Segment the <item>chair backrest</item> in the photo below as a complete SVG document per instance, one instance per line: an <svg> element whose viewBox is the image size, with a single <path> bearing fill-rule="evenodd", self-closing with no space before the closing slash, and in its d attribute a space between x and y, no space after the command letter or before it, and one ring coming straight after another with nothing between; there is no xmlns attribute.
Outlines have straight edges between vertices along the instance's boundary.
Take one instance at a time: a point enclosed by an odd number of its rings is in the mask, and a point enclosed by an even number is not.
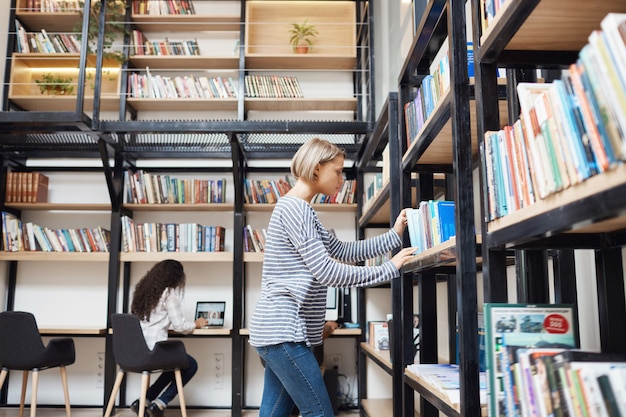
<svg viewBox="0 0 626 417"><path fill-rule="evenodd" d="M31 362L33 357L40 355L45 349L41 336L38 329L34 315L28 312L14 311L5 311L0 313L0 364L10 369L26 369Z"/></svg>
<svg viewBox="0 0 626 417"><path fill-rule="evenodd" d="M142 362L150 352L145 340L138 317L133 314L112 314L111 321L113 333L112 341L113 349L113 353L116 363L123 368L133 368L138 362Z"/></svg>

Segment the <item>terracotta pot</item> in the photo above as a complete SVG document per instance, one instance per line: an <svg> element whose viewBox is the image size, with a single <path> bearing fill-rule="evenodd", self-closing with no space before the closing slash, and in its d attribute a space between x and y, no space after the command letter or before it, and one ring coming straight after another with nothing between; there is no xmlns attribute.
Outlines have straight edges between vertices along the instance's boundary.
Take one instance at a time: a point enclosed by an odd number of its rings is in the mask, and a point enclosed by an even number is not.
<svg viewBox="0 0 626 417"><path fill-rule="evenodd" d="M295 53L300 54L307 54L309 51L309 46L305 44L300 44L295 47Z"/></svg>

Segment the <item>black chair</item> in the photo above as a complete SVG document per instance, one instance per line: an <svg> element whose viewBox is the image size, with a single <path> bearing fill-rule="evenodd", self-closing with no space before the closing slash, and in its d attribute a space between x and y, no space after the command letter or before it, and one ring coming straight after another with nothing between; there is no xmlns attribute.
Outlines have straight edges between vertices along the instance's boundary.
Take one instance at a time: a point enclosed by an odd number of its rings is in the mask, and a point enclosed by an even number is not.
<svg viewBox="0 0 626 417"><path fill-rule="evenodd" d="M104 417L110 417L121 383L126 372L142 373L141 392L138 416L144 416L146 395L150 382L150 376L151 372L174 371L178 393L182 417L187 417L186 408L183 391L183 384L180 369L186 369L189 365L186 352L183 342L178 340L170 340L158 342L152 350L149 349L143 335L138 317L132 314L113 314L111 318L112 330L113 355L119 368L115 383L111 393Z"/></svg>
<svg viewBox="0 0 626 417"><path fill-rule="evenodd" d="M0 361L2 368L0 375L0 386L1 388L10 370L23 370L21 398L19 413L19 417L23 416L25 397L29 371L33 372L30 417L35 417L36 413L39 371L59 366L64 391L66 414L71 417L71 410L67 380L66 366L75 363L75 348L73 338L61 338L51 339L46 347L44 345L35 318L32 313L24 312L6 311L0 313Z"/></svg>

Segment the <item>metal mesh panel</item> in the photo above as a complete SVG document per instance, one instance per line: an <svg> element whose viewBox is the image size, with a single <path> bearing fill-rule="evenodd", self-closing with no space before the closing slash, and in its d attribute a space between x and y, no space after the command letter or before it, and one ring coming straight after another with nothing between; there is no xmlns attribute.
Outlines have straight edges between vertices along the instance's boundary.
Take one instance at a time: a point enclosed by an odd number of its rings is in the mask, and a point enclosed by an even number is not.
<svg viewBox="0 0 626 417"><path fill-rule="evenodd" d="M119 138L124 151L135 153L178 153L221 154L226 153L230 154L231 148L228 136L224 133L136 133L138 134L112 135Z"/></svg>
<svg viewBox="0 0 626 417"><path fill-rule="evenodd" d="M4 152L28 152L32 151L43 152L79 152L83 151L92 152L98 152L98 136L94 134L78 133L52 133L48 134L44 133L12 133L0 135L0 149Z"/></svg>

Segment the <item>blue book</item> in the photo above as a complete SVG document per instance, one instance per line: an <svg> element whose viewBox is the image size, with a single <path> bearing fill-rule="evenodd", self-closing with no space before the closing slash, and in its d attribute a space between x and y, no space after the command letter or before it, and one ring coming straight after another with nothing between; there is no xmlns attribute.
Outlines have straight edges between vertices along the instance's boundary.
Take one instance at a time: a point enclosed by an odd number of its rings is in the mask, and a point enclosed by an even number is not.
<svg viewBox="0 0 626 417"><path fill-rule="evenodd" d="M439 222L439 227L441 242L445 242L456 235L455 230L455 201L437 201L438 218Z"/></svg>

